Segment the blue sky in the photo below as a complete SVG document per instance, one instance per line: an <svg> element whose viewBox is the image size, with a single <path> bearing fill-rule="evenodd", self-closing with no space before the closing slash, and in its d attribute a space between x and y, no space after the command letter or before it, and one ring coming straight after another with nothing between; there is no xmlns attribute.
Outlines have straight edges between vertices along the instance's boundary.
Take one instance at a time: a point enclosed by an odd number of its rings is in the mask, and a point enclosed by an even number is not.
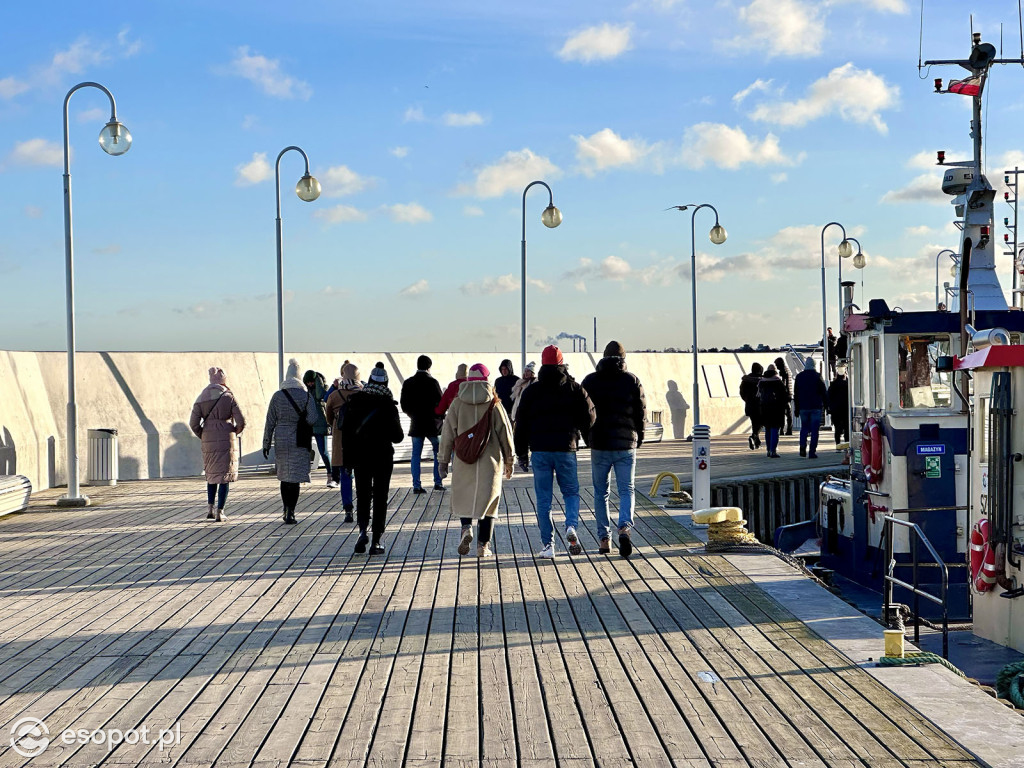
<svg viewBox="0 0 1024 768"><path fill-rule="evenodd" d="M108 116L105 97L95 89L80 90L70 101L79 348L179 350L276 350L273 164L281 148L296 143L306 151L324 194L314 203L302 203L292 191L304 168L297 152L282 159L287 348L294 351L515 350L519 346L521 194L526 182L548 180L565 222L551 231L539 222L547 195L535 187L527 200L531 348L562 332L590 335L597 315L601 343L614 336L632 349L690 345L690 214L663 209L690 201L714 203L730 236L721 247L707 241L713 214L697 213L698 310L701 346L809 341L820 337L820 231L825 222L840 220L865 248L865 292L912 310L933 304L936 253L959 242L933 160L937 148L953 159L969 157L969 98L932 93L931 77L960 77L955 67L917 74L920 4L912 0L644 0L501 4L461 2L108 2L101 5L65 1L46 4L5 4L0 78L0 349L64 349L65 329L60 116L64 95L77 81L96 80L110 88L135 142L126 156L108 157L95 141ZM1019 55L1016 1L929 2L924 13L924 58L965 57L973 27L998 46L1001 23L1006 56ZM1019 141L1024 71L997 66L986 96L988 177L997 185L1007 164L1024 163ZM827 232L829 318L836 314L838 229Z"/></svg>

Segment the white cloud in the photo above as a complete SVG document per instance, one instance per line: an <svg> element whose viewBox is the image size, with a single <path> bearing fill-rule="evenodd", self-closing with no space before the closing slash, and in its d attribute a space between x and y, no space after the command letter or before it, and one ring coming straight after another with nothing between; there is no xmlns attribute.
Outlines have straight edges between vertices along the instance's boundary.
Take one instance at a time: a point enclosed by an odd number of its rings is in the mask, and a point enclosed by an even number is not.
<svg viewBox="0 0 1024 768"><path fill-rule="evenodd" d="M426 119L422 108L418 107L410 107L406 109L403 118L403 122L422 122Z"/></svg>
<svg viewBox="0 0 1024 768"><path fill-rule="evenodd" d="M254 115L247 115L243 118L241 126L243 130L251 130L259 126L260 122L259 118Z"/></svg>
<svg viewBox="0 0 1024 768"><path fill-rule="evenodd" d="M45 166L61 166L63 162L63 149L62 145L39 138L35 138L16 143L14 148L10 155L10 160L14 163L20 165Z"/></svg>
<svg viewBox="0 0 1024 768"><path fill-rule="evenodd" d="M273 172L268 162L266 153L254 153L250 161L236 166L236 173L235 186L249 186L257 184L272 178Z"/></svg>
<svg viewBox="0 0 1024 768"><path fill-rule="evenodd" d="M916 169L934 169L937 165L937 157L935 152L924 150L910 157L905 164L907 168Z"/></svg>
<svg viewBox="0 0 1024 768"><path fill-rule="evenodd" d="M313 217L324 221L329 225L341 223L365 221L368 217L366 213L354 207L342 204L326 208L320 208L314 211Z"/></svg>
<svg viewBox="0 0 1024 768"><path fill-rule="evenodd" d="M748 31L730 42L728 48L745 52L751 49L763 50L770 56L804 57L817 55L821 52L825 31L825 24L821 8L816 3L799 0L754 0L749 5L739 10L739 18Z"/></svg>
<svg viewBox="0 0 1024 768"><path fill-rule="evenodd" d="M791 165L795 161L781 151L778 138L769 132L762 141L749 136L740 128L717 123L700 123L687 129L684 135L681 161L690 168L700 169L709 162L721 168L735 170L745 164L764 165Z"/></svg>
<svg viewBox="0 0 1024 768"><path fill-rule="evenodd" d="M76 119L79 123L93 123L101 121L105 124L110 116L109 108L99 107L95 107L84 111L77 114Z"/></svg>
<svg viewBox="0 0 1024 768"><path fill-rule="evenodd" d="M400 295L408 297L416 297L424 295L429 292L429 284L426 279L422 279L414 283L405 287L399 291Z"/></svg>
<svg viewBox="0 0 1024 768"><path fill-rule="evenodd" d="M619 281L626 279L631 273L632 269L628 261L614 255L610 255L601 262L601 274L605 279Z"/></svg>
<svg viewBox="0 0 1024 768"><path fill-rule="evenodd" d="M778 184L785 182L788 178L788 175L784 172L779 172L781 173L772 174L770 178L773 183Z"/></svg>
<svg viewBox="0 0 1024 768"><path fill-rule="evenodd" d="M598 171L616 167L637 165L650 153L651 149L645 142L639 139L624 139L608 127L587 137L575 134L571 138L576 144L576 157L580 164L580 171L588 176L592 176Z"/></svg>
<svg viewBox="0 0 1024 768"><path fill-rule="evenodd" d="M580 61L585 63L613 59L632 48L631 37L632 29L630 25L613 26L606 23L584 29L570 36L557 55L565 61Z"/></svg>
<svg viewBox="0 0 1024 768"><path fill-rule="evenodd" d="M886 192L881 199L881 203L922 202L941 204L947 204L951 197L942 192L941 186L942 176L934 173L929 173L918 176L901 189L893 190Z"/></svg>
<svg viewBox="0 0 1024 768"><path fill-rule="evenodd" d="M905 228L906 234L913 236L930 236L932 233L932 229L926 225L919 225L917 226L910 226Z"/></svg>
<svg viewBox="0 0 1024 768"><path fill-rule="evenodd" d="M886 12L900 14L904 14L908 12L908 6L906 0L827 0L827 5L838 5L855 3L859 6L869 8L881 12Z"/></svg>
<svg viewBox="0 0 1024 768"><path fill-rule="evenodd" d="M241 46L236 51L230 66L231 73L244 78L260 88L266 95L283 99L296 98L306 100L312 95L312 90L308 83L288 75L282 71L279 60L268 58L259 54L250 54L248 46Z"/></svg>
<svg viewBox="0 0 1024 768"><path fill-rule="evenodd" d="M481 208L477 206L468 205L463 207L463 214L468 217L481 217L485 215L485 212Z"/></svg>
<svg viewBox="0 0 1024 768"><path fill-rule="evenodd" d="M373 186L375 182L373 178L361 176L344 165L330 167L319 176L324 194L329 197L335 197L351 195Z"/></svg>
<svg viewBox="0 0 1024 768"><path fill-rule="evenodd" d="M410 151L410 148L406 146L397 146L389 150L389 153L393 156L400 159L407 157Z"/></svg>
<svg viewBox="0 0 1024 768"><path fill-rule="evenodd" d="M806 97L795 101L759 105L751 114L752 119L784 126L801 126L830 114L837 113L845 122L870 123L881 133L889 131L881 116L880 112L896 107L899 101L899 87L889 84L881 77L868 70L859 70L850 62L832 70L827 76L816 81L810 86Z"/></svg>
<svg viewBox="0 0 1024 768"><path fill-rule="evenodd" d="M396 204L384 207L394 222L413 224L429 222L433 220L433 215L425 208L417 203L410 203L406 204Z"/></svg>
<svg viewBox="0 0 1024 768"><path fill-rule="evenodd" d="M12 76L0 79L0 98L5 99L11 99L30 89L28 84Z"/></svg>
<svg viewBox="0 0 1024 768"><path fill-rule="evenodd" d="M509 151L496 163L479 170L473 183L459 185L454 193L464 195L471 194L481 198L499 197L509 192L523 190L527 184L536 179L545 179L556 178L560 173L560 169L551 162L548 158L534 154L530 149L525 148L519 151Z"/></svg>
<svg viewBox="0 0 1024 768"><path fill-rule="evenodd" d="M106 46L93 44L87 37L81 37L68 48L55 54L43 75L47 79L55 79L61 75L67 73L76 74L81 72L88 67L96 67L107 61Z"/></svg>
<svg viewBox="0 0 1024 768"><path fill-rule="evenodd" d="M759 78L745 88L733 95L732 100L735 105L739 106L747 96L755 92L770 92L773 80L763 80Z"/></svg>
<svg viewBox="0 0 1024 768"><path fill-rule="evenodd" d="M486 121L479 113L471 111L464 113L455 113L449 112L445 113L441 119L443 124L450 127L469 127L483 125Z"/></svg>
<svg viewBox="0 0 1024 768"><path fill-rule="evenodd" d="M142 44L140 40L130 40L128 36L130 31L130 27L123 27L119 32L117 36L117 42L120 54L126 59L135 55L142 49Z"/></svg>
<svg viewBox="0 0 1024 768"><path fill-rule="evenodd" d="M43 209L39 207L30 205L26 205L24 208L24 212L27 218L38 219L43 216Z"/></svg>
<svg viewBox="0 0 1024 768"><path fill-rule="evenodd" d="M463 284L460 289L465 295L496 295L518 291L521 285L519 277L512 273L495 277L487 277L480 281ZM552 290L551 286L542 280L527 277L527 284L536 288L546 293Z"/></svg>
<svg viewBox="0 0 1024 768"><path fill-rule="evenodd" d="M754 313L735 310L717 310L704 317L707 324L721 324L733 327L740 332L745 333L752 328L763 327L772 323L773 319L761 313Z"/></svg>

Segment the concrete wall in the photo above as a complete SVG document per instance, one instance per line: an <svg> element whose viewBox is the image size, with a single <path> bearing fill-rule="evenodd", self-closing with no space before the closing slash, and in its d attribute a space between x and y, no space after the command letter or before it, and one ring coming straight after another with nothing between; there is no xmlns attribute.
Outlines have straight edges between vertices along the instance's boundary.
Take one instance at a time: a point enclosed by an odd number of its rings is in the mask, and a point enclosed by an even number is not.
<svg viewBox="0 0 1024 768"><path fill-rule="evenodd" d="M261 445L267 401L278 386L276 353L162 353L86 352L76 355L80 477L86 482L87 458L87 428L115 428L119 434L119 477L123 480L196 475L202 471L200 444L187 427L193 401L208 381L206 370L213 365L223 367L248 423L242 438L243 466L262 464ZM65 438L67 393L65 352L0 352L0 473L28 475L36 489L66 484ZM687 354L634 353L627 356L628 368L639 376L645 388L649 410L661 411L666 439L682 439L690 432L692 411L692 358ZM770 363L777 354L701 354L701 420L710 425L714 434L744 432L747 427L738 393L739 378L752 362ZM302 367L320 370L331 382L346 358L359 365L364 379L377 360L387 363L396 397L403 379L415 372L416 353L310 353L296 356ZM499 360L508 356L518 367L519 353L452 354L429 353L433 360L433 373L444 388L460 362L485 362L496 377ZM564 353L572 373L579 380L592 370L598 358L587 353Z"/></svg>

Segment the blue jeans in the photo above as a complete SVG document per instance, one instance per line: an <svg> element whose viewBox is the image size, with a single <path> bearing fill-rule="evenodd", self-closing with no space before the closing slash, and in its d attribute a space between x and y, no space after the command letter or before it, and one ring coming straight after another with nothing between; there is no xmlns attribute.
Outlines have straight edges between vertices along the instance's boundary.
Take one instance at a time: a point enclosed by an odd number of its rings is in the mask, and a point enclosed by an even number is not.
<svg viewBox="0 0 1024 768"><path fill-rule="evenodd" d="M318 451L324 463L328 475L332 477L332 469L330 460L326 448L326 435L322 435L316 434L314 437Z"/></svg>
<svg viewBox="0 0 1024 768"><path fill-rule="evenodd" d="M532 453L532 465L538 522L542 546L553 543L553 524L551 512L553 489L553 477L557 478L559 489L563 497L566 527L577 527L579 520L580 500L576 453L567 451L561 452L536 452Z"/></svg>
<svg viewBox="0 0 1024 768"><path fill-rule="evenodd" d="M614 467L616 486L619 497L618 528L633 526L635 466L635 450L605 450L591 449L592 474L595 496L595 514L599 539L609 537L609 520L608 509L610 473Z"/></svg>
<svg viewBox="0 0 1024 768"><path fill-rule="evenodd" d="M779 444L780 428L776 427L766 427L766 447L768 455L772 455L777 452L778 442Z"/></svg>
<svg viewBox="0 0 1024 768"><path fill-rule="evenodd" d="M800 409L801 426L800 431L800 448L802 452L807 444L807 438L810 436L809 454L815 454L817 446L822 417L822 413L821 409Z"/></svg>
<svg viewBox="0 0 1024 768"><path fill-rule="evenodd" d="M338 466L332 468L332 477L339 484L343 507L346 511L350 511L353 507L353 495L352 490L353 486L352 469Z"/></svg>
<svg viewBox="0 0 1024 768"><path fill-rule="evenodd" d="M429 440L433 450L433 470L434 484L439 486L442 482L439 472L437 455L438 449L438 437L433 436L429 437L412 437L412 446L411 469L413 488L421 488L421 455L424 445L425 440Z"/></svg>

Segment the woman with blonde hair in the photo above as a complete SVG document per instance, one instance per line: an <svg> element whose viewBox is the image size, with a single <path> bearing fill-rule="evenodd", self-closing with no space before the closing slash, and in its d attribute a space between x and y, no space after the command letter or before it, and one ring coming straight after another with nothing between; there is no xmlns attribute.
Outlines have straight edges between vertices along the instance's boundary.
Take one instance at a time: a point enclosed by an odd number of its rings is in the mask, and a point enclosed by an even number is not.
<svg viewBox="0 0 1024 768"><path fill-rule="evenodd" d="M232 392L226 385L226 375L220 367L211 367L208 372L210 384L202 391L193 405L189 425L191 429L201 440L204 469L207 481L208 503L207 519L222 522L226 519L224 510L229 484L238 478L238 436L244 430L245 420ZM216 515L214 506L216 500Z"/></svg>
<svg viewBox="0 0 1024 768"><path fill-rule="evenodd" d="M500 500L502 477L509 479L513 475L514 456L511 427L507 415L488 380L490 370L479 362L471 367L447 413L441 436L439 456L439 469L442 477L447 475L450 461L454 463L458 470L453 475L450 492L452 514L459 516L462 528L458 554L468 555L473 537L473 520L479 519L477 557L489 557L491 536ZM459 436L464 436L468 446L460 446ZM477 429L486 429L486 436L477 434Z"/></svg>

